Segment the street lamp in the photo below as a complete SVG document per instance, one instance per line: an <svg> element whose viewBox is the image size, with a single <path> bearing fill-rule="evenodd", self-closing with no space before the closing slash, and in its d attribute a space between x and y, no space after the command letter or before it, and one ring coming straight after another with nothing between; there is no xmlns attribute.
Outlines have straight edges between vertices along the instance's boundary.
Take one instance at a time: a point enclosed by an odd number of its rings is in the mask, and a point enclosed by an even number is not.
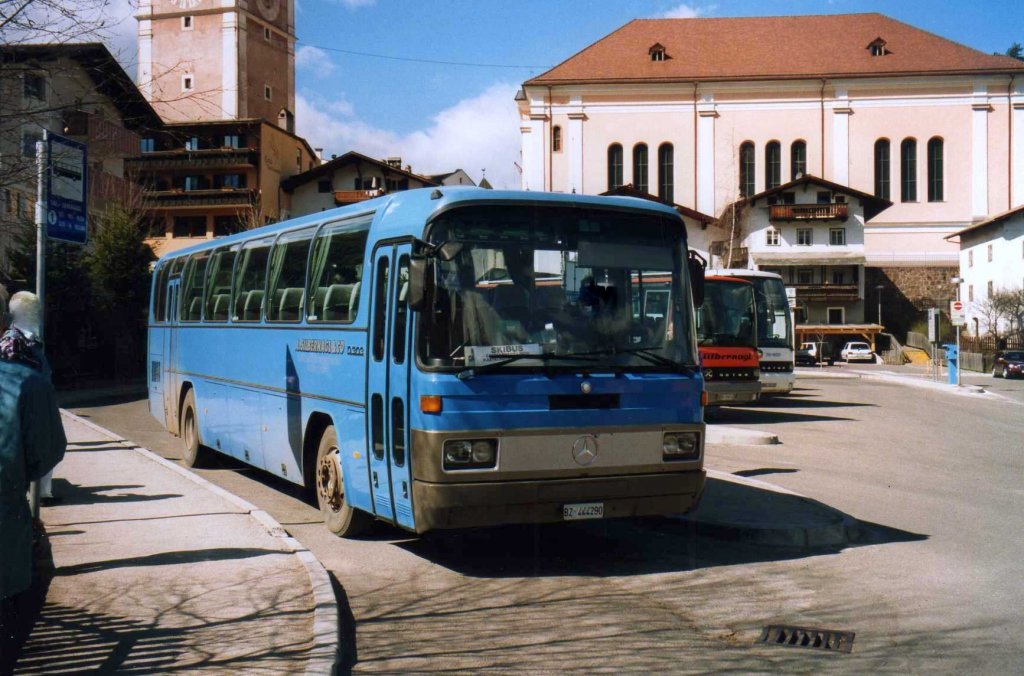
<svg viewBox="0 0 1024 676"><path fill-rule="evenodd" d="M881 305L881 295L884 285L879 284L875 287L878 293L878 323L881 327L882 324Z"/></svg>

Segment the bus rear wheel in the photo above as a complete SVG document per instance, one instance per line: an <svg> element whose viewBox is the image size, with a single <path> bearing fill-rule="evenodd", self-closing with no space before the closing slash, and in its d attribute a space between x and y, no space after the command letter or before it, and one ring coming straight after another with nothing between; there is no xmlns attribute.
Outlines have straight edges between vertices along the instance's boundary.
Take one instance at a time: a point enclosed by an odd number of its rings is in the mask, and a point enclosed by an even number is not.
<svg viewBox="0 0 1024 676"><path fill-rule="evenodd" d="M187 394L183 403L180 421L180 435L184 443L181 461L187 467L202 467L208 464L212 451L202 445L200 437L195 402L194 391L190 389Z"/></svg>
<svg viewBox="0 0 1024 676"><path fill-rule="evenodd" d="M321 438L317 453L315 476L315 482L317 501L325 524L330 531L340 537L353 537L363 532L371 525L372 517L367 514L350 506L345 499L343 476L340 451L338 447L336 431L333 425L326 428Z"/></svg>

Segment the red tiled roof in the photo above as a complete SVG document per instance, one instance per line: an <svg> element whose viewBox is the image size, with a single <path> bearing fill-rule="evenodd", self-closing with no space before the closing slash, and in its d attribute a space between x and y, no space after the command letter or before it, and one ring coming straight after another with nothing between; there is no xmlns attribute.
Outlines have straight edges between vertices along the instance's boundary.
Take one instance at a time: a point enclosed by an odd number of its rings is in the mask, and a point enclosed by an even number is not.
<svg viewBox="0 0 1024 676"><path fill-rule="evenodd" d="M946 240L950 240L968 233L974 232L1002 222L1024 212L1024 205L1020 205L1008 210L992 216L973 224L950 235L943 238Z"/></svg>
<svg viewBox="0 0 1024 676"><path fill-rule="evenodd" d="M593 83L639 81L687 81L812 78L817 77L855 77L918 74L1024 72L1024 63L1011 57L990 55L877 13L741 18L639 19L629 23L525 84ZM657 42L665 46L667 58L663 61L652 61L648 50ZM878 38L884 39L887 55L874 57L867 47Z"/></svg>

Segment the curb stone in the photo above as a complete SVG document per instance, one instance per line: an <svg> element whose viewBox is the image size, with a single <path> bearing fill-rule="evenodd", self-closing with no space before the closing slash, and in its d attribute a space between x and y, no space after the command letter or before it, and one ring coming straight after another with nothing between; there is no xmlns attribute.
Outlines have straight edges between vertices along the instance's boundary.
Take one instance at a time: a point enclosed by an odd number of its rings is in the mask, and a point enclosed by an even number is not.
<svg viewBox="0 0 1024 676"><path fill-rule="evenodd" d="M829 523L810 526L791 526L777 528L704 520L692 513L674 518L692 523L697 533L717 539L771 546L811 548L840 547L848 545L860 539L861 532L857 519L837 511L811 498L770 483L707 468L707 477L786 495L837 516Z"/></svg>
<svg viewBox="0 0 1024 676"><path fill-rule="evenodd" d="M112 438L113 442L123 446L199 485L240 508L263 527L271 536L280 539L303 566L309 578L314 602L313 635L313 645L310 651L305 673L309 676L338 673L341 656L338 640L339 632L339 610L330 579L325 568L315 555L289 534L270 514L183 467L127 440L121 436L65 409L61 409L61 413L74 421Z"/></svg>

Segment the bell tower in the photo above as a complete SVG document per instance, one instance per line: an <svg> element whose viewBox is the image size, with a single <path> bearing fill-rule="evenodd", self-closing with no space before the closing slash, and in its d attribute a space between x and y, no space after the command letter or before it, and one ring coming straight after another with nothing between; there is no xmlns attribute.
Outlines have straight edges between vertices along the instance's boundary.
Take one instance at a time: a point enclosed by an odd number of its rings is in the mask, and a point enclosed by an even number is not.
<svg viewBox="0 0 1024 676"><path fill-rule="evenodd" d="M139 88L166 122L176 122L260 118L294 132L295 82L294 51L295 47L294 0L140 0L137 18L139 22Z"/></svg>

